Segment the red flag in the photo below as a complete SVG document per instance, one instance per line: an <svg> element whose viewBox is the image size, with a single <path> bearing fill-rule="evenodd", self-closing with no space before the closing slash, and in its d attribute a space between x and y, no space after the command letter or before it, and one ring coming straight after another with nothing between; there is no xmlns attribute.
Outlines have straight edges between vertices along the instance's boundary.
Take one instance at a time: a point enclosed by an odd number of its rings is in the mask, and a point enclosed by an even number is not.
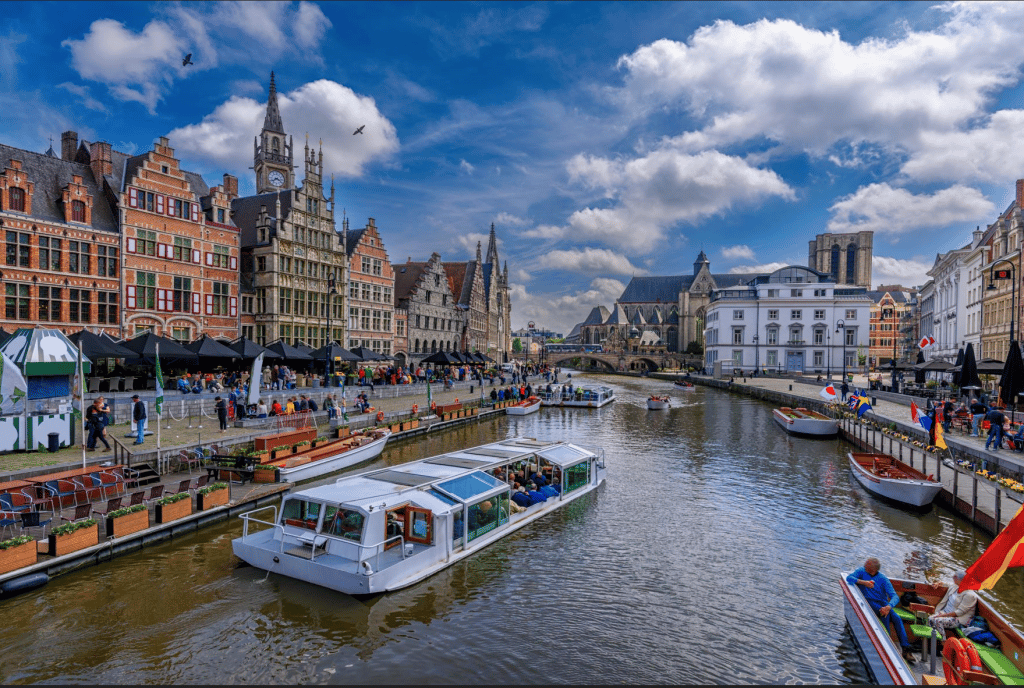
<svg viewBox="0 0 1024 688"><path fill-rule="evenodd" d="M928 343L928 337L923 337L921 341L919 343L919 348L923 350L927 348L929 344Z"/></svg>
<svg viewBox="0 0 1024 688"><path fill-rule="evenodd" d="M935 340L934 337L929 336L928 339L928 346L931 346L935 344Z"/></svg>
<svg viewBox="0 0 1024 688"><path fill-rule="evenodd" d="M969 590L992 589L1007 568L1024 567L1024 508L1021 508L1008 525L992 542L985 551L967 570L966 575L959 587L960 591Z"/></svg>
<svg viewBox="0 0 1024 688"><path fill-rule="evenodd" d="M912 400L910 407L911 411L911 417L913 424L918 422L919 413L918 408Z"/></svg>

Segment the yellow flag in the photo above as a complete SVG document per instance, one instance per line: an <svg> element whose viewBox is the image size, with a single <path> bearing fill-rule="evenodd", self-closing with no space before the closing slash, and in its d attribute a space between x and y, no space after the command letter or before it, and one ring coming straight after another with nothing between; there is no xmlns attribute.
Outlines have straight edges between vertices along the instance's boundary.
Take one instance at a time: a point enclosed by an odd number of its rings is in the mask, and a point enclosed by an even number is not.
<svg viewBox="0 0 1024 688"><path fill-rule="evenodd" d="M935 446L941 449L946 449L948 448L944 440L942 424L936 421L935 426Z"/></svg>

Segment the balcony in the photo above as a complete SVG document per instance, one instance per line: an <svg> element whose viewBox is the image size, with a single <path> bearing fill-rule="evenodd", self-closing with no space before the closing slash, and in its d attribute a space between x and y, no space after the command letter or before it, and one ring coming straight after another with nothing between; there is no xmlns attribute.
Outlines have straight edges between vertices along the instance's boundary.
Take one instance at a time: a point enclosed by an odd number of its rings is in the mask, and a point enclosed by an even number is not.
<svg viewBox="0 0 1024 688"><path fill-rule="evenodd" d="M785 343L790 346L801 346L805 344L805 340L799 339L791 339Z"/></svg>

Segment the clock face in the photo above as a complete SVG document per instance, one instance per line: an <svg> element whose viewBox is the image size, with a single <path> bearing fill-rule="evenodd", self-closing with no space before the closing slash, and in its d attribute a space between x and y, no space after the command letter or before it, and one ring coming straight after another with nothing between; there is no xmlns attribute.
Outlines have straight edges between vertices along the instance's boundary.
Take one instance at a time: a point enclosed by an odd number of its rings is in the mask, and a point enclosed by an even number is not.
<svg viewBox="0 0 1024 688"><path fill-rule="evenodd" d="M269 173L268 180L273 186L277 187L281 187L284 183L285 179L282 173L278 171L273 171Z"/></svg>

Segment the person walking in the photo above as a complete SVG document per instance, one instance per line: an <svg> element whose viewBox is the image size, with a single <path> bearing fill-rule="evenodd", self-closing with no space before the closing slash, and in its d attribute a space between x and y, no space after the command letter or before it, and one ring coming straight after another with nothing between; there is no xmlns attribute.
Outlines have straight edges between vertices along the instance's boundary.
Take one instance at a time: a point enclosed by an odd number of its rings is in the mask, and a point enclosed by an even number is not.
<svg viewBox="0 0 1024 688"><path fill-rule="evenodd" d="M844 380L841 386L841 391L842 401L845 403L847 399L847 396L849 392L849 387L846 380Z"/></svg>
<svg viewBox="0 0 1024 688"><path fill-rule="evenodd" d="M136 441L132 444L141 445L144 443L144 436L147 420L147 410L145 402L141 401L139 395L136 394L132 396L133 406L133 419L136 423L137 436Z"/></svg>
<svg viewBox="0 0 1024 688"><path fill-rule="evenodd" d="M1003 426L1005 422L1005 415L997 408L993 407L984 418L990 423L989 433L986 442L985 449L987 450L992 446L992 451L998 451L1003 439Z"/></svg>
<svg viewBox="0 0 1024 688"><path fill-rule="evenodd" d="M226 432L228 411L226 402L220 395L215 398L215 408L220 428L221 433Z"/></svg>
<svg viewBox="0 0 1024 688"><path fill-rule="evenodd" d="M989 410L980 397L976 397L969 408L972 415L972 425L971 436L978 437L980 425L985 416Z"/></svg>

